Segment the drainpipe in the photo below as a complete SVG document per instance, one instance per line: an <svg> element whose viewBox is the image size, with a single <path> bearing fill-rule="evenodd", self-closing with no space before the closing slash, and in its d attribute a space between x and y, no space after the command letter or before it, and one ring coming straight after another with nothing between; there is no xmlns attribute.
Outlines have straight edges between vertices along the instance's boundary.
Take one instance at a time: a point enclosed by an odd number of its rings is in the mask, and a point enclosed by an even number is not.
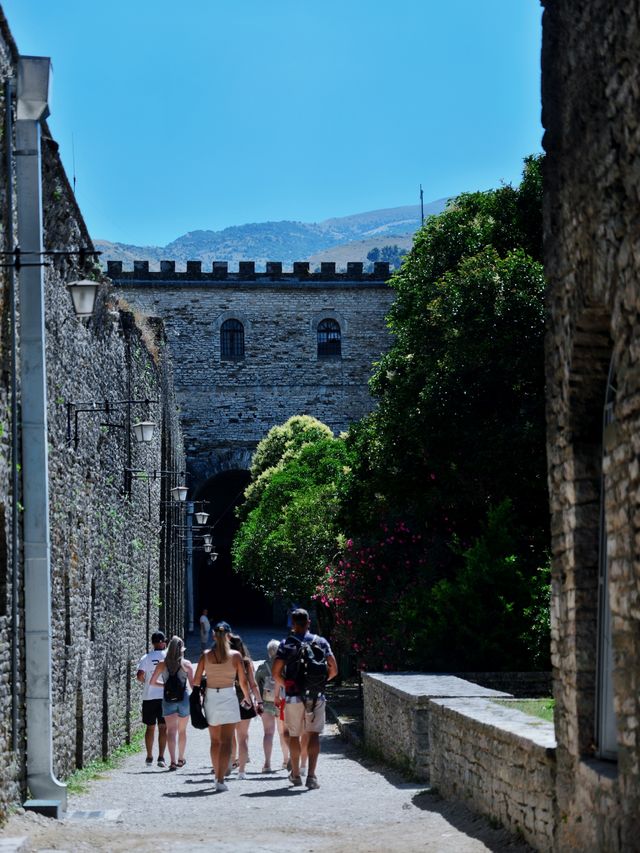
<svg viewBox="0 0 640 853"><path fill-rule="evenodd" d="M17 317L14 266L10 264L7 269L9 280L9 292L11 339L11 536L11 562L12 570L11 593L11 625L12 639L11 658L12 712L12 749L17 755L19 748L19 694L18 690L19 664L19 610L18 606L19 584L19 573L18 569L19 551L18 543L19 527L18 502L19 490L18 445L19 439L18 424L17 380L17 342L16 325ZM5 86L5 161L7 185L7 241L6 250L12 254L14 250L13 217L13 107L14 85L11 79Z"/></svg>
<svg viewBox="0 0 640 853"><path fill-rule="evenodd" d="M192 633L194 630L194 593L193 570L193 542L192 529L194 506L194 502L188 502L186 509L186 596L187 633Z"/></svg>
<svg viewBox="0 0 640 853"><path fill-rule="evenodd" d="M56 779L53 769L51 673L51 603L48 455L44 299L40 119L48 115L48 88L50 60L44 57L19 57L18 68L16 137L16 171L18 242L21 252L19 275L20 335L20 378L22 421L22 458L25 624L27 762L27 783L33 799L46 800L55 813L66 808L66 786Z"/></svg>

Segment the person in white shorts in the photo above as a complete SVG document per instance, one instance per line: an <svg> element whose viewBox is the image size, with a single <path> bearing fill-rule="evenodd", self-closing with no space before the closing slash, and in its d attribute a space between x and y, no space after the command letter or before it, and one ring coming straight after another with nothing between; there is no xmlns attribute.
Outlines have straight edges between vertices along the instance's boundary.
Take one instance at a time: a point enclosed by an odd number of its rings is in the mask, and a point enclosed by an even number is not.
<svg viewBox="0 0 640 853"><path fill-rule="evenodd" d="M285 697L284 721L289 733L290 758L292 767L289 779L294 786L302 786L300 770L301 735L306 734L308 738L308 772L306 783L307 789L318 789L319 785L316 775L316 769L320 748L319 734L323 731L326 716L325 707L326 703L324 695L320 694L310 703L305 703L300 694L300 690L288 669L293 664L298 652L301 642L312 643L320 647L324 653L327 664L327 681L335 678L338 673L338 666L328 641L324 638L309 632L310 622L309 613L300 607L292 613L292 633L280 643L272 668L272 675L277 687L284 687Z"/></svg>
<svg viewBox="0 0 640 853"><path fill-rule="evenodd" d="M237 676L243 693L243 701L246 707L251 707L250 689L240 653L231 649L229 642L230 626L225 622L218 622L214 628L214 647L202 655L198 664L194 678L194 686L199 686L202 676L206 677L207 688L205 698L204 709L209 728L211 761L216 779L216 791L221 792L228 790L225 779L231 752L231 743L236 724L240 721L240 709L234 684Z"/></svg>

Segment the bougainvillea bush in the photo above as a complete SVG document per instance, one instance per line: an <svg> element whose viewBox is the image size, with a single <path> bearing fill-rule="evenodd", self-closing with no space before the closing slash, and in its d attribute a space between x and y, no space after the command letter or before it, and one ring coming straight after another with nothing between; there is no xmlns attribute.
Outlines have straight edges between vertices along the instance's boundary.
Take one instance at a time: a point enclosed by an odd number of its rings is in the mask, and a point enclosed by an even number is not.
<svg viewBox="0 0 640 853"><path fill-rule="evenodd" d="M448 545L414 532L402 521L390 528L383 527L377 541L360 545L348 540L342 558L327 568L316 595L318 611L327 610L333 620L332 639L340 651L353 655L360 669L375 671L419 669L433 671L535 670L549 667L549 570L546 564L534 572L514 550L521 536L515 525L511 504L508 500L489 511L483 531L468 547Z"/></svg>
<svg viewBox="0 0 640 853"><path fill-rule="evenodd" d="M357 544L348 539L341 558L327 568L315 596L317 611L329 611L332 624L332 641L341 652L353 655L360 669L381 670L406 669L410 659L407 655L407 645L410 641L404 627L398 619L398 611L417 589L430 587L434 581L434 573L427 560L424 537L410 530L405 522L399 521L392 526L382 525L379 536L372 542Z"/></svg>

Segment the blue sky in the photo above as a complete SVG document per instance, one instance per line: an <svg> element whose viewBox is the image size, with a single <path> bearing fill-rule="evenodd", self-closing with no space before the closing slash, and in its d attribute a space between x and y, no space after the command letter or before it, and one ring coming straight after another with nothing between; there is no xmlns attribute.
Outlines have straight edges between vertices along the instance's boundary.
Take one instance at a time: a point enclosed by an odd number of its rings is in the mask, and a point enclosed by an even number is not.
<svg viewBox="0 0 640 853"><path fill-rule="evenodd" d="M260 221L289 219L311 221L418 202L418 184L424 185L425 200L518 182L524 156L540 150L540 8L538 0L370 0L190 0L182 4L164 0L3 0L2 7L21 53L51 56L54 68L50 125L71 178L75 159L77 197L93 237L138 244L163 245L187 231Z"/></svg>

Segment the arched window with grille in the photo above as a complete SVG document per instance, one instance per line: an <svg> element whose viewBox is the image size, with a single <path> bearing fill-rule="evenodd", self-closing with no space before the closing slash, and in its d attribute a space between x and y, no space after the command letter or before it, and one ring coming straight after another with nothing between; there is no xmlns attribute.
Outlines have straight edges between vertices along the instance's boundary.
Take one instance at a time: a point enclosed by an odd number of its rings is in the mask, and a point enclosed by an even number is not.
<svg viewBox="0 0 640 853"><path fill-rule="evenodd" d="M339 323L333 319L326 318L319 322L317 328L317 358L341 358L341 331Z"/></svg>
<svg viewBox="0 0 640 853"><path fill-rule="evenodd" d="M234 360L243 359L245 354L244 339L244 326L238 319L228 319L222 325L220 331L220 346L221 360Z"/></svg>

